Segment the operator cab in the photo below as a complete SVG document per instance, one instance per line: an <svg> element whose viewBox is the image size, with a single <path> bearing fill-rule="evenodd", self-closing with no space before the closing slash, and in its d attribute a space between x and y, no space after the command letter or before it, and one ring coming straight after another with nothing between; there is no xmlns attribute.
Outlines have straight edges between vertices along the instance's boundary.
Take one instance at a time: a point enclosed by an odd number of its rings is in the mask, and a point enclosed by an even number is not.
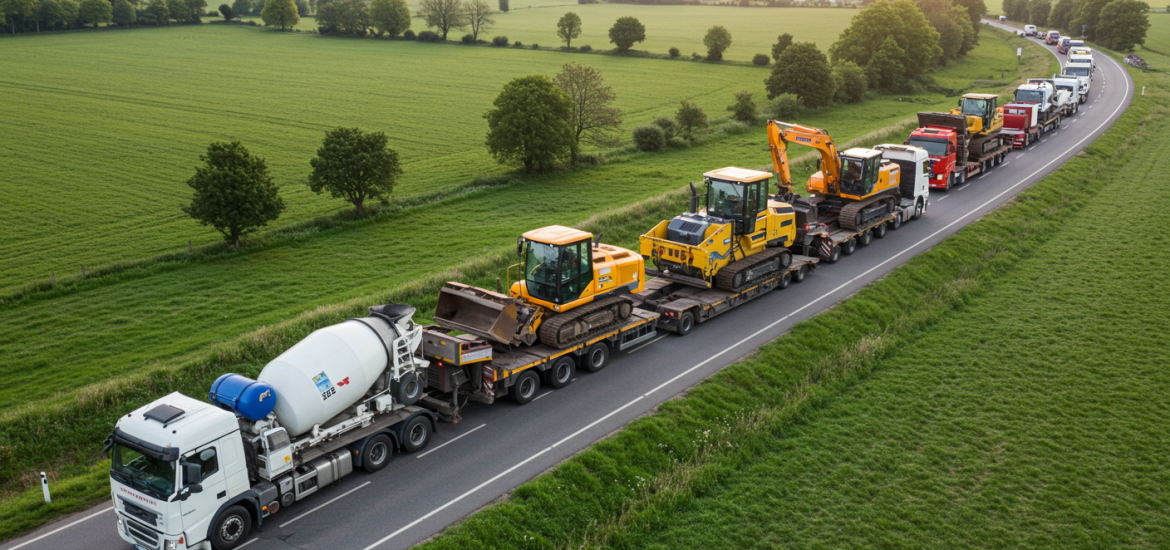
<svg viewBox="0 0 1170 550"><path fill-rule="evenodd" d="M706 199L706 215L735 223L737 235L755 233L757 216L767 208L767 189L772 173L733 167L728 167L704 173L704 180L707 188Z"/></svg>
<svg viewBox="0 0 1170 550"><path fill-rule="evenodd" d="M994 94L968 94L959 100L958 105L962 115L969 117L978 117L982 125L978 128L969 128L969 131L976 133L992 126L993 118L997 108L997 104L998 96Z"/></svg>
<svg viewBox="0 0 1170 550"><path fill-rule="evenodd" d="M521 257L525 272L526 289L530 297L556 304L564 304L578 299L590 286L593 279L592 233L561 226L550 226L524 233L518 240L517 250Z"/></svg>
<svg viewBox="0 0 1170 550"><path fill-rule="evenodd" d="M877 183L880 166L882 162L882 151L864 148L851 148L840 154L841 168L841 192L848 195L863 196L870 194Z"/></svg>

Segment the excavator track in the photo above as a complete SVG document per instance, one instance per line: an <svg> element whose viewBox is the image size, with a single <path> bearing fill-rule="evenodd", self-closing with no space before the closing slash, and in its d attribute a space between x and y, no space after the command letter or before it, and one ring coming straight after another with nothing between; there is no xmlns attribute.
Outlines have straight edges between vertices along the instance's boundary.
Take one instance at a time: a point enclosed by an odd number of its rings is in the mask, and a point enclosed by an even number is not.
<svg viewBox="0 0 1170 550"><path fill-rule="evenodd" d="M997 129L985 135L977 135L972 137L968 146L969 156L978 158L985 155L985 146L990 142L994 142L993 150L999 146L1001 129Z"/></svg>
<svg viewBox="0 0 1170 550"><path fill-rule="evenodd" d="M878 195L844 205L840 211L838 219L839 225L845 230L857 230L868 225L872 220L886 215L893 211L894 197L890 195Z"/></svg>
<svg viewBox="0 0 1170 550"><path fill-rule="evenodd" d="M564 313L555 313L548 309L538 331L540 343L561 349L577 344L595 335L616 326L631 315L633 304L627 296L612 296L597 300Z"/></svg>
<svg viewBox="0 0 1170 550"><path fill-rule="evenodd" d="M720 270L715 279L715 286L720 289L732 292L739 292L749 287L756 282L766 278L787 267L791 262L791 252L786 249L771 249L731 263ZM786 254L787 261L783 260Z"/></svg>

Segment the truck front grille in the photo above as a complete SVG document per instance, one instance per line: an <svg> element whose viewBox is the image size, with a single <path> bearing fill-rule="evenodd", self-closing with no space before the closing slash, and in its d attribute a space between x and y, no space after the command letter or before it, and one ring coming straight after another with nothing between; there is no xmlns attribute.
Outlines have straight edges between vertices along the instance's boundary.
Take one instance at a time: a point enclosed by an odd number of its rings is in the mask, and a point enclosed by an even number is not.
<svg viewBox="0 0 1170 550"><path fill-rule="evenodd" d="M157 532L134 520L127 519L125 523L129 534L142 545L148 548L158 548L159 544L159 536Z"/></svg>

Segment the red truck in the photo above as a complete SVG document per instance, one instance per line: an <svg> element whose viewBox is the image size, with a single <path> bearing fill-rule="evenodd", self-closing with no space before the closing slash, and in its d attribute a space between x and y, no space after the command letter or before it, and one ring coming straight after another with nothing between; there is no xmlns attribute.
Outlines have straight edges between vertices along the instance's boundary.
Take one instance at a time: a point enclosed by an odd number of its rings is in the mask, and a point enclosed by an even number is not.
<svg viewBox="0 0 1170 550"><path fill-rule="evenodd" d="M933 112L919 112L918 116L919 126L904 143L927 151L932 164L929 188L946 190L962 183L970 177L983 173L1000 164L1012 150L1011 138L998 132L988 136L973 136L969 133L966 118L962 115Z"/></svg>
<svg viewBox="0 0 1170 550"><path fill-rule="evenodd" d="M1014 148L1023 148L1037 141L1046 133L1058 129L1067 106L1071 103L1071 96L1068 91L1055 89L1052 82L1042 80L1021 85L1017 89L1014 101L1003 107L1004 120L1002 133L1012 136Z"/></svg>

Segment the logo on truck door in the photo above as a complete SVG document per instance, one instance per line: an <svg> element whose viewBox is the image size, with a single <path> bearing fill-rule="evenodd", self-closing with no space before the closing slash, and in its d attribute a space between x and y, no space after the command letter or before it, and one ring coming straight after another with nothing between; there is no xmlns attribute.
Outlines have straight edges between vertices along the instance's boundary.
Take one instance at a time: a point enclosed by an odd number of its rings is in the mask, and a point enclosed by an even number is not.
<svg viewBox="0 0 1170 550"><path fill-rule="evenodd" d="M312 379L317 388L321 393L323 400L327 399L336 393L337 389L333 386L328 377L324 372L322 372Z"/></svg>

